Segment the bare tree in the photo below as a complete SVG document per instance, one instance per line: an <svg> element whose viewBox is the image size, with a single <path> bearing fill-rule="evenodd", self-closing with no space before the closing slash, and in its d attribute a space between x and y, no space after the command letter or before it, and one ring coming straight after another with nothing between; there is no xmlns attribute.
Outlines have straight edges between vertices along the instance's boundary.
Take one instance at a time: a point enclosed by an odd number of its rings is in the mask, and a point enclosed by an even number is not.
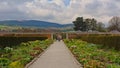
<svg viewBox="0 0 120 68"><path fill-rule="evenodd" d="M115 30L120 32L120 17L115 16L115 17L112 18L109 22L108 30L110 31Z"/></svg>

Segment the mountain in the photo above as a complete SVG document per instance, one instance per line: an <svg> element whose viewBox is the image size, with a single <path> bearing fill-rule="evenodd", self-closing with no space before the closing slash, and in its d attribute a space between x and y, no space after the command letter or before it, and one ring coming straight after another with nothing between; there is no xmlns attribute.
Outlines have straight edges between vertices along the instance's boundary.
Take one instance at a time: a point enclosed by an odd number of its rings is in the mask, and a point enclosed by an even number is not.
<svg viewBox="0 0 120 68"><path fill-rule="evenodd" d="M70 27L74 25L72 24L60 24L49 22L44 21L32 20L24 20L20 21L16 20L6 20L4 21L0 21L0 25L14 26L28 27L35 27L44 28L53 27L57 28Z"/></svg>

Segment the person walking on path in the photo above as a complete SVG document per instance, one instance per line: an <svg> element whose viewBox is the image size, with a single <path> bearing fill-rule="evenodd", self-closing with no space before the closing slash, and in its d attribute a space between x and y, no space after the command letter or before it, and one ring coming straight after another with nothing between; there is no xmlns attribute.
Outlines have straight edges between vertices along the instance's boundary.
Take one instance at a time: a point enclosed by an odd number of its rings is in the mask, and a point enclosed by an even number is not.
<svg viewBox="0 0 120 68"><path fill-rule="evenodd" d="M57 36L57 40L60 41L62 40L62 37L59 33Z"/></svg>

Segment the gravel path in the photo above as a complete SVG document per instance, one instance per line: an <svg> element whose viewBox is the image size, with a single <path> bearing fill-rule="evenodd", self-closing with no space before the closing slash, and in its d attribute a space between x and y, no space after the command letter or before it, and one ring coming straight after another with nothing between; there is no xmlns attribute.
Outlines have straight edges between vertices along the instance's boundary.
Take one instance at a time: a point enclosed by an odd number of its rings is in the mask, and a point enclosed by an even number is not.
<svg viewBox="0 0 120 68"><path fill-rule="evenodd" d="M57 41L53 43L45 52L45 53L42 54L34 63L29 66L29 68L83 68L81 67L80 66L80 65L73 56L66 46L63 41L59 41L61 42Z"/></svg>

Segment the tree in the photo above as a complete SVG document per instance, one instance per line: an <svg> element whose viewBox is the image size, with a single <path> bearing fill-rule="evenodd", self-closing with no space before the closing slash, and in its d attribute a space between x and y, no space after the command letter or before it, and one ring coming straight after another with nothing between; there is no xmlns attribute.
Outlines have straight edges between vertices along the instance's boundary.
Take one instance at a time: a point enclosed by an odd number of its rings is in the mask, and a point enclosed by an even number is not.
<svg viewBox="0 0 120 68"><path fill-rule="evenodd" d="M93 17L93 19L91 19L91 25L89 26L92 26L92 30L95 31L97 27L97 19L96 21Z"/></svg>
<svg viewBox="0 0 120 68"><path fill-rule="evenodd" d="M115 17L112 18L109 22L108 30L110 31L115 30L120 32L120 17L115 16Z"/></svg>
<svg viewBox="0 0 120 68"><path fill-rule="evenodd" d="M83 17L78 17L77 16L76 21L73 21L74 27L75 25L74 30L76 31L80 30L81 31L86 31L86 23L84 21Z"/></svg>
<svg viewBox="0 0 120 68"><path fill-rule="evenodd" d="M89 31L90 30L95 31L97 27L96 21L97 22L94 18L90 19L91 18L83 19L83 17L78 17L77 16L76 21L73 21L74 27L75 25L74 30L78 31L76 30L85 31Z"/></svg>
<svg viewBox="0 0 120 68"><path fill-rule="evenodd" d="M90 25L91 25L91 20L92 19L89 18L85 19L86 27L86 31L88 31L92 29Z"/></svg>
<svg viewBox="0 0 120 68"><path fill-rule="evenodd" d="M95 31L97 27L97 23L96 25L97 22L94 18L90 19L91 18L87 18L86 20L85 18L85 22L87 26L88 27L86 28L88 32L90 30Z"/></svg>
<svg viewBox="0 0 120 68"><path fill-rule="evenodd" d="M97 25L97 31L101 32L105 32L106 31L105 26L106 25L101 22L98 22Z"/></svg>

